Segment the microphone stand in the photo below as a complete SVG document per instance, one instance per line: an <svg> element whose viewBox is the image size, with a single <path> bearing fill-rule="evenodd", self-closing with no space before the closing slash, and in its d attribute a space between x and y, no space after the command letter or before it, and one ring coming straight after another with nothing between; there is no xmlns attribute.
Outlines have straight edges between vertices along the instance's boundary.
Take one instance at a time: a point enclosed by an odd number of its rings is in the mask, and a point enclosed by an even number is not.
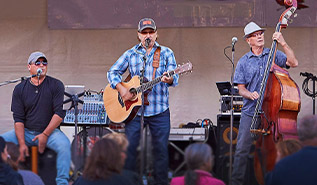
<svg viewBox="0 0 317 185"><path fill-rule="evenodd" d="M70 111L73 107L74 108L75 120L74 119L75 127L75 136L74 140L75 144L75 154L77 154L77 149L79 150L77 141L78 115L79 112L78 107L78 103L79 103L83 104L84 102L78 98L85 94L85 90L83 93L77 94L72 95L66 92L64 92L64 95L70 98L62 102L65 104L69 102L73 102L72 103L69 109ZM88 135L85 126L83 126L83 164L85 164L86 154L86 147L87 135ZM73 176L76 176L78 171L79 167L75 167L74 174Z"/></svg>
<svg viewBox="0 0 317 185"><path fill-rule="evenodd" d="M143 180L144 166L145 163L144 158L145 154L144 156L145 149L144 151L144 139L143 135L144 123L144 91L143 87L141 93L142 93L141 96L142 103L140 110L141 110L140 127L140 142L141 146L140 167L140 179ZM136 50L135 51L135 52L141 55L143 55L142 60L143 58L143 69L141 70L140 81L140 86L142 87L143 84L144 79L144 75L147 59L146 52L145 54L141 53ZM147 46L146 49L148 48Z"/></svg>
<svg viewBox="0 0 317 185"><path fill-rule="evenodd" d="M20 78L12 80L5 81L1 83L0 82L0 87L6 85L13 83L20 82L18 81L23 81L33 77L36 77L37 75L38 74L33 74L35 75L24 76Z"/></svg>
<svg viewBox="0 0 317 185"><path fill-rule="evenodd" d="M234 71L234 53L235 51L234 44L233 42L232 46L228 46L224 49L224 53L225 55L229 60L232 64L231 83L230 81L231 85L230 93L229 91L231 97L230 98L230 138L229 155L229 185L233 184L232 183L232 171L233 153L233 133L233 119L234 121L233 112L233 101L234 85L233 81ZM232 55L231 59L226 55L225 50L229 48L232 48Z"/></svg>
<svg viewBox="0 0 317 185"><path fill-rule="evenodd" d="M233 184L232 183L232 165L233 157L232 159L233 153L233 145L232 141L233 133L233 122L234 118L233 113L233 101L234 85L233 81L234 71L234 54L235 50L234 47L234 43L232 46L232 62L231 60L232 66L231 83L231 88L230 95L231 93L230 106L230 147L229 151L230 155L229 164L229 185Z"/></svg>

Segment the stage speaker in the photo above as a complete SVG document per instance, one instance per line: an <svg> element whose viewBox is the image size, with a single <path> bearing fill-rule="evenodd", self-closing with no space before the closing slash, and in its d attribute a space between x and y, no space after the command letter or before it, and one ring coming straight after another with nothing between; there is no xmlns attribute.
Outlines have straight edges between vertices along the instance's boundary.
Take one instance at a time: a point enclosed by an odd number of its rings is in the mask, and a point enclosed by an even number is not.
<svg viewBox="0 0 317 185"><path fill-rule="evenodd" d="M218 139L217 147L217 151L216 156L219 157L225 156L229 156L230 144L230 115L217 115L217 141ZM232 139L233 149L235 149L235 146L237 142L238 131L239 127L240 115L235 115L233 121L233 134Z"/></svg>
<svg viewBox="0 0 317 185"><path fill-rule="evenodd" d="M222 180L227 184L229 184L229 178L230 156L230 115L223 115L219 114L217 117L217 139L216 156L215 161L216 177ZM254 157L254 144L251 148L250 153L248 157L248 162L246 171L246 175L244 185L257 185L256 179L255 179L253 163ZM232 142L233 162L234 160L234 155L237 142L237 138L239 129L240 115L234 115L233 120L233 129Z"/></svg>

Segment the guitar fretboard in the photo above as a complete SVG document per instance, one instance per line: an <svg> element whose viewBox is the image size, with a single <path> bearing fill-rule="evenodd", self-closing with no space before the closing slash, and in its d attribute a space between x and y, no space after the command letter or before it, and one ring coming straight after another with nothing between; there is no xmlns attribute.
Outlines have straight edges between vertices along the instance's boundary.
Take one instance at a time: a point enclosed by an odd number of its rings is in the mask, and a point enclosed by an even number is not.
<svg viewBox="0 0 317 185"><path fill-rule="evenodd" d="M143 92L151 88L155 85L159 83L160 82L164 75L163 75L159 77L158 77L153 80L142 85L136 89L137 93ZM170 71L169 73L168 71L168 76L170 76L174 75L175 71Z"/></svg>

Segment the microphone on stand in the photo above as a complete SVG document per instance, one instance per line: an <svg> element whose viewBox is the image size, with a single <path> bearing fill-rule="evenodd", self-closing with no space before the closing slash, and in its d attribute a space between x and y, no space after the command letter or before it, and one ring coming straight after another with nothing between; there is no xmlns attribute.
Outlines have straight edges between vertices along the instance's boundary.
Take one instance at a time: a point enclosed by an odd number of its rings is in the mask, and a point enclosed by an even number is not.
<svg viewBox="0 0 317 185"><path fill-rule="evenodd" d="M145 45L146 49L148 49L151 42L151 39L149 38L148 37L145 41Z"/></svg>
<svg viewBox="0 0 317 185"><path fill-rule="evenodd" d="M37 75L35 76L39 77L42 73L44 71L40 68L38 68L37 71Z"/></svg>
<svg viewBox="0 0 317 185"><path fill-rule="evenodd" d="M233 37L232 40L232 51L234 51L234 47L236 42L238 41L237 37Z"/></svg>

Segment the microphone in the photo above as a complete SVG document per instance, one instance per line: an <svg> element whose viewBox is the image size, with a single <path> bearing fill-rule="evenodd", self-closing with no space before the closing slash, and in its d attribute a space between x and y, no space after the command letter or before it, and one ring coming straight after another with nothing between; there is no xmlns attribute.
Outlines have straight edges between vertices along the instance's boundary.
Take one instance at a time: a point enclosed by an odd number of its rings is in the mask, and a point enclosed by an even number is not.
<svg viewBox="0 0 317 185"><path fill-rule="evenodd" d="M151 39L149 38L148 37L145 41L145 46L147 50L151 42Z"/></svg>
<svg viewBox="0 0 317 185"><path fill-rule="evenodd" d="M235 44L238 40L237 37L233 37L232 40L232 46L233 48Z"/></svg>
<svg viewBox="0 0 317 185"><path fill-rule="evenodd" d="M37 75L35 75L39 77L42 73L43 72L41 68L38 68L37 71Z"/></svg>

